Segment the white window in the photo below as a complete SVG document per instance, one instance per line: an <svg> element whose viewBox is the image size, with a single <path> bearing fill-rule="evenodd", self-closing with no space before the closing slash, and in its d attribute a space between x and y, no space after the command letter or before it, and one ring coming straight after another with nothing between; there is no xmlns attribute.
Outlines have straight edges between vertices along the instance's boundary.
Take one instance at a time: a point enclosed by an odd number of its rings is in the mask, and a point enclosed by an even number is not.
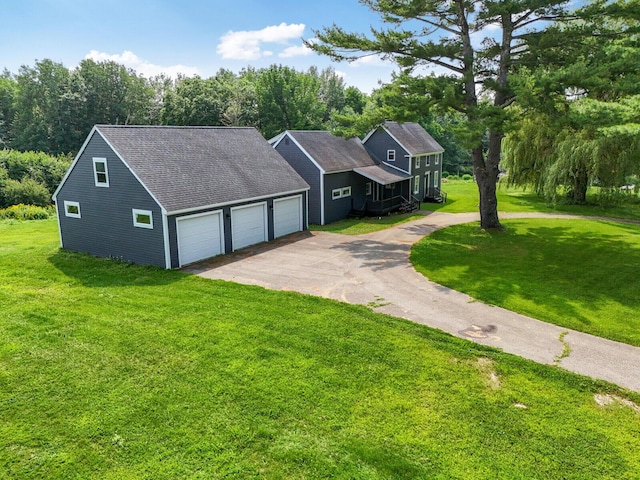
<svg viewBox="0 0 640 480"><path fill-rule="evenodd" d="M133 219L133 223L135 227L139 227L144 228L153 229L153 222L152 211L136 209L132 209Z"/></svg>
<svg viewBox="0 0 640 480"><path fill-rule="evenodd" d="M436 171L434 173L434 187L439 187L439 173L440 172Z"/></svg>
<svg viewBox="0 0 640 480"><path fill-rule="evenodd" d="M349 187L343 187L341 192L341 196L343 197L347 197L351 196L351 186L347 186Z"/></svg>
<svg viewBox="0 0 640 480"><path fill-rule="evenodd" d="M429 154L427 157L426 155L425 166L430 166L431 157Z"/></svg>
<svg viewBox="0 0 640 480"><path fill-rule="evenodd" d="M342 194L342 189L339 188L337 189L332 190L332 198L333 200L341 198Z"/></svg>
<svg viewBox="0 0 640 480"><path fill-rule="evenodd" d="M107 163L107 158L93 158L93 164L95 185L101 187L109 187L109 179Z"/></svg>
<svg viewBox="0 0 640 480"><path fill-rule="evenodd" d="M415 176L414 179L414 184L413 193L415 194L419 194L420 182L420 176Z"/></svg>
<svg viewBox="0 0 640 480"><path fill-rule="evenodd" d="M415 167L416 169L420 168L420 157L416 156L415 159Z"/></svg>
<svg viewBox="0 0 640 480"><path fill-rule="evenodd" d="M65 216L75 218L81 218L80 206L79 202L69 201L64 201L65 215Z"/></svg>
<svg viewBox="0 0 640 480"><path fill-rule="evenodd" d="M388 150L387 153L387 161L392 162L396 161L395 160L395 150Z"/></svg>
<svg viewBox="0 0 640 480"><path fill-rule="evenodd" d="M436 155L435 156L435 165L438 165L442 154L438 154Z"/></svg>
<svg viewBox="0 0 640 480"><path fill-rule="evenodd" d="M367 183L366 184L366 190L365 194L367 195L371 195L372 193L372 184L373 183L369 182Z"/></svg>

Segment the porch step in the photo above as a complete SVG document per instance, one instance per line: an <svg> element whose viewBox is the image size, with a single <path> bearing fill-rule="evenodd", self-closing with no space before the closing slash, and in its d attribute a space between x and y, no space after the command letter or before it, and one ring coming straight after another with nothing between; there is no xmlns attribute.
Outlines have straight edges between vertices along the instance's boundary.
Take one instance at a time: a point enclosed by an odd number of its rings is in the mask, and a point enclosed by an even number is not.
<svg viewBox="0 0 640 480"><path fill-rule="evenodd" d="M405 213L409 213L415 211L419 209L419 203L417 202L404 202L404 203L400 205L399 210L400 212Z"/></svg>

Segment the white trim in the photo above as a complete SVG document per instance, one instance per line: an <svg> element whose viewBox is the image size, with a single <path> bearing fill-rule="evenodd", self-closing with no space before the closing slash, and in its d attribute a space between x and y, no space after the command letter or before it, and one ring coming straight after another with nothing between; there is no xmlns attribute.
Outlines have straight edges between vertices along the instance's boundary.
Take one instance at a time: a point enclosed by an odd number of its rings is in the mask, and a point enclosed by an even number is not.
<svg viewBox="0 0 640 480"><path fill-rule="evenodd" d="M171 269L171 257L170 244L168 222L168 218L164 210L161 215L162 219L163 234L165 255L165 269Z"/></svg>
<svg viewBox="0 0 640 480"><path fill-rule="evenodd" d="M231 224L232 247L232 251L236 250L235 244L235 239L233 235L233 212L236 210L251 208L261 205L263 212L264 236L265 241L269 241L268 228L267 202L258 202L250 204L238 206L230 208ZM244 248L243 246L238 248Z"/></svg>
<svg viewBox="0 0 640 480"><path fill-rule="evenodd" d="M414 167L415 169L419 169L421 164L421 157L418 155L412 158L414 158ZM417 165L416 163L417 161Z"/></svg>
<svg viewBox="0 0 640 480"><path fill-rule="evenodd" d="M365 187L365 195L367 196L372 195L372 182L366 182ZM367 177L366 177L364 178L369 178Z"/></svg>
<svg viewBox="0 0 640 480"><path fill-rule="evenodd" d="M110 185L109 175L108 164L107 158L103 157L92 157L93 168L94 178L94 182L96 187L101 187L108 188ZM98 172L96 165L100 163L104 164L104 172ZM103 174L105 177L105 182L98 182L98 174Z"/></svg>
<svg viewBox="0 0 640 480"><path fill-rule="evenodd" d="M67 217L80 219L81 217L80 203L76 201L71 201L65 200L64 203L65 216ZM78 213L70 213L68 209L69 206L73 206L77 207Z"/></svg>
<svg viewBox="0 0 640 480"><path fill-rule="evenodd" d="M319 169L321 173L327 173L324 168L320 166L317 162L300 144L293 136L289 130L284 132L284 133L281 139L279 139L278 144L287 135L291 140L312 163ZM275 144L274 147L275 149Z"/></svg>
<svg viewBox="0 0 640 480"><path fill-rule="evenodd" d="M320 172L320 190L319 194L320 198L320 224L323 225L325 224L325 209L324 180L324 173Z"/></svg>
<svg viewBox="0 0 640 480"><path fill-rule="evenodd" d="M274 238L278 238L275 231L275 215L276 203L293 199L298 199L298 203L300 211L299 214L299 230L297 231L302 231L304 228L304 216L303 207L302 196L301 194L295 195L287 197L279 198L273 200L273 204L274 216L273 220L274 226Z"/></svg>
<svg viewBox="0 0 640 480"><path fill-rule="evenodd" d="M58 231L59 234L60 248L64 248L62 235L60 218L59 213L59 207L58 203L54 200L54 202L56 210L56 215Z"/></svg>
<svg viewBox="0 0 640 480"><path fill-rule="evenodd" d="M97 128L98 127L94 126L88 135L80 149L61 181L57 188L52 196L55 203L57 195L62 188L68 177L83 153Z"/></svg>
<svg viewBox="0 0 640 480"><path fill-rule="evenodd" d="M332 200L336 200L342 198L342 188L335 188L337 189L332 189L331 194L331 198Z"/></svg>
<svg viewBox="0 0 640 480"><path fill-rule="evenodd" d="M413 194L415 195L419 194L420 186L420 176L418 175L414 177Z"/></svg>
<svg viewBox="0 0 640 480"><path fill-rule="evenodd" d="M439 171L435 170L437 171L434 171L434 185L432 185L436 188L439 188Z"/></svg>
<svg viewBox="0 0 640 480"><path fill-rule="evenodd" d="M310 190L309 186L308 188L295 190L286 192L278 192L262 196L243 199L238 199L220 203L202 206L194 207L168 212L165 213L170 216L177 215L204 210L209 210L213 208L220 208L226 206L242 203L259 201L275 197L290 195L297 193L301 193Z"/></svg>
<svg viewBox="0 0 640 480"><path fill-rule="evenodd" d="M392 165L385 162L381 162L385 165L389 167L404 173L410 175L411 175L411 173L406 171L395 165Z"/></svg>
<svg viewBox="0 0 640 480"><path fill-rule="evenodd" d="M430 158L432 154L427 154L426 157L425 163L425 167L431 166L431 163Z"/></svg>
<svg viewBox="0 0 640 480"><path fill-rule="evenodd" d="M117 157L125 166L142 186L145 190L156 203L164 215L168 213L164 207L147 187L144 183L113 146L99 130L98 125L95 125L92 129L75 158L52 197L55 202L59 192L84 152L88 144L93 137L94 133L97 133Z"/></svg>
<svg viewBox="0 0 640 480"><path fill-rule="evenodd" d="M153 212L150 210L138 209L132 208L133 226L141 228L152 229L154 228L153 223ZM150 223L139 222L137 218L138 215L147 216L149 217Z"/></svg>
<svg viewBox="0 0 640 480"><path fill-rule="evenodd" d="M224 221L224 217L223 210L214 210L180 217L176 217L176 242L178 258L178 268L180 268L184 265L180 257L180 221L192 219L198 217L209 215L218 214L220 237L219 235L220 243L220 248L221 254L225 254L225 240Z"/></svg>
<svg viewBox="0 0 640 480"><path fill-rule="evenodd" d="M387 149L387 153L386 160L388 162L395 162L396 160L396 150L394 149Z"/></svg>
<svg viewBox="0 0 640 480"><path fill-rule="evenodd" d="M97 125L95 128L97 132L104 141L131 173L138 182L142 185L145 190L157 204L161 209L163 213L167 213L163 206L155 196L144 183L132 168L128 164L103 134L99 130Z"/></svg>
<svg viewBox="0 0 640 480"><path fill-rule="evenodd" d="M349 197L352 195L352 187L350 186L346 186L341 189L342 198ZM347 191L347 193L344 192Z"/></svg>

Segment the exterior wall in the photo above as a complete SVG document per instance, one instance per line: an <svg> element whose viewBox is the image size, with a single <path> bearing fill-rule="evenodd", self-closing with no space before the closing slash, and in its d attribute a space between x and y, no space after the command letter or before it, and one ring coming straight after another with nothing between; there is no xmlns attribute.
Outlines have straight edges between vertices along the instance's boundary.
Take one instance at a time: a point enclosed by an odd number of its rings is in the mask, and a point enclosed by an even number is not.
<svg viewBox="0 0 640 480"><path fill-rule="evenodd" d="M160 207L96 131L93 135L57 195L56 200L63 248L76 251L85 252L98 257L111 257L140 264L165 267L165 258L162 215ZM107 158L109 187L95 187L93 165L93 157ZM134 227L132 208L152 211L153 229ZM64 200L79 202L81 218L72 218L65 215Z"/></svg>
<svg viewBox="0 0 640 480"><path fill-rule="evenodd" d="M428 155L428 158L430 158L430 165L424 168L423 175L426 175L426 172L430 172L430 176L429 187L426 191L422 192L422 198L430 198L434 197L436 188L439 189L441 188L442 176L442 153L437 153ZM424 189L424 179L422 182ZM436 172L437 174L437 183L436 180ZM438 161L436 165L436 157Z"/></svg>
<svg viewBox="0 0 640 480"><path fill-rule="evenodd" d="M303 179L310 185L309 196L309 223L314 224L321 224L321 199L322 195L321 188L321 174L318 168L298 147L294 142L290 141L287 143L288 138L285 138L277 145L276 149Z"/></svg>
<svg viewBox="0 0 640 480"><path fill-rule="evenodd" d="M366 184L369 180L354 172L350 171L346 172L334 173L324 175L325 222L325 224L333 222L347 217L353 208L360 209L364 204L366 199L371 197L366 195ZM336 199L332 199L332 190L345 187L351 187L351 195L347 197Z"/></svg>
<svg viewBox="0 0 640 480"><path fill-rule="evenodd" d="M231 208L239 206L261 203L266 201L267 205L268 237L268 241L275 239L274 227L273 200L288 197L295 195L302 195L303 217L303 230L306 230L309 222L306 209L307 199L307 192L301 192L299 193L275 196L267 199L257 201L245 202L241 202L221 207L215 207L207 209L192 211L182 214L168 217L169 240L170 246L171 268L178 268L179 266L177 234L176 219L183 216L188 216L209 211L213 211L222 210L223 215L224 235L224 253L231 253L233 250L232 241L233 243L231 223Z"/></svg>
<svg viewBox="0 0 640 480"><path fill-rule="evenodd" d="M406 151L389 135L383 129L378 129L369 137L364 145L369 154L378 162L383 163L387 163L408 173L412 172L410 160ZM393 162L387 162L387 150L395 150L395 157L397 159Z"/></svg>

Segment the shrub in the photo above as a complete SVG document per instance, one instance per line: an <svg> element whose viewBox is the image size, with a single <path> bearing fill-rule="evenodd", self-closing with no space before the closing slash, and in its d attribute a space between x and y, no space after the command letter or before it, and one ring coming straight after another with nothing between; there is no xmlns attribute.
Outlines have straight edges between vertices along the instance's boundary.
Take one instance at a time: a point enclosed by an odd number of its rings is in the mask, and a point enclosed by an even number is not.
<svg viewBox="0 0 640 480"><path fill-rule="evenodd" d="M51 204L51 199L50 194L46 186L26 176L22 181L18 181L11 179L6 180L0 194L0 207L6 207L21 204L34 205L43 207Z"/></svg>
<svg viewBox="0 0 640 480"><path fill-rule="evenodd" d="M449 173L448 171L443 171L442 173L442 177L443 179L448 178L450 174Z"/></svg>
<svg viewBox="0 0 640 480"><path fill-rule="evenodd" d="M462 180L467 181L469 181L473 179L472 175L465 173L466 174L462 175Z"/></svg>
<svg viewBox="0 0 640 480"><path fill-rule="evenodd" d="M14 205L5 209L0 209L0 219L33 220L38 220L47 219L55 213L55 207L51 206L45 208L45 207L31 205L17 204L19 205Z"/></svg>
<svg viewBox="0 0 640 480"><path fill-rule="evenodd" d="M456 175L449 175L451 176L447 177L447 180L459 180L459 177Z"/></svg>

